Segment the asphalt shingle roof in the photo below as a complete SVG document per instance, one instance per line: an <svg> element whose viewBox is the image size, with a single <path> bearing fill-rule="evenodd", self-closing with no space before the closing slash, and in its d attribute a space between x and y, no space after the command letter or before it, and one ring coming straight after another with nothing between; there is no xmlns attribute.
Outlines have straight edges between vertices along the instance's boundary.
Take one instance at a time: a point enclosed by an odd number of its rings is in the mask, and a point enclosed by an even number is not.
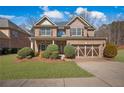
<svg viewBox="0 0 124 93"><path fill-rule="evenodd" d="M28 33L23 29L18 26L9 20L5 18L0 18L0 28L8 28L8 27L19 30L20 31L28 34L30 33Z"/></svg>

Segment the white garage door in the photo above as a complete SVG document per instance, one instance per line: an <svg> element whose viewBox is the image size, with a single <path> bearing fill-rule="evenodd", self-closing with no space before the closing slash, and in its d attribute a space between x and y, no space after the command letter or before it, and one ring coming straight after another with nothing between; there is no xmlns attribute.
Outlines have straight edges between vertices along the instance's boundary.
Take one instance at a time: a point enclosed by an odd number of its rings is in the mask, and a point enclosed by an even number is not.
<svg viewBox="0 0 124 93"><path fill-rule="evenodd" d="M98 47L101 45L74 45L75 47L75 49L77 57L98 57L99 55L100 48Z"/></svg>

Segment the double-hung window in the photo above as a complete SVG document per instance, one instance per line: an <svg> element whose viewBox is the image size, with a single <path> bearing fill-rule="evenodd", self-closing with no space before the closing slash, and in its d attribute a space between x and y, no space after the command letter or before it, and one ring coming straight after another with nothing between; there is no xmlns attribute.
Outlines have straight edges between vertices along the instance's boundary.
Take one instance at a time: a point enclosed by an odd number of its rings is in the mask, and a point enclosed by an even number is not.
<svg viewBox="0 0 124 93"><path fill-rule="evenodd" d="M82 28L71 28L71 36L82 36Z"/></svg>
<svg viewBox="0 0 124 93"><path fill-rule="evenodd" d="M41 28L40 35L45 36L51 36L51 32L50 28Z"/></svg>

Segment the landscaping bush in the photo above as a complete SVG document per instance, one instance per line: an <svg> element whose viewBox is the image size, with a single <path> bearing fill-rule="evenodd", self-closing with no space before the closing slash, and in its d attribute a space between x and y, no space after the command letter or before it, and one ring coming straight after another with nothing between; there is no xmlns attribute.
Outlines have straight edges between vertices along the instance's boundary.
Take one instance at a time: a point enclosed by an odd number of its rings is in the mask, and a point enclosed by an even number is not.
<svg viewBox="0 0 124 93"><path fill-rule="evenodd" d="M30 55L25 58L30 59L33 57Z"/></svg>
<svg viewBox="0 0 124 93"><path fill-rule="evenodd" d="M18 55L16 56L18 59L22 59L24 58Z"/></svg>
<svg viewBox="0 0 124 93"><path fill-rule="evenodd" d="M2 54L2 50L4 49L0 48L0 56Z"/></svg>
<svg viewBox="0 0 124 93"><path fill-rule="evenodd" d="M116 45L109 43L108 44L107 43L103 53L104 57L111 58L115 57L117 54L117 49Z"/></svg>
<svg viewBox="0 0 124 93"><path fill-rule="evenodd" d="M57 59L59 55L58 51L56 51L52 52L52 54L50 56L51 59Z"/></svg>
<svg viewBox="0 0 124 93"><path fill-rule="evenodd" d="M51 52L47 50L43 52L42 55L43 58L49 58L51 53Z"/></svg>
<svg viewBox="0 0 124 93"><path fill-rule="evenodd" d="M64 53L67 58L74 58L76 53L75 52L75 48L74 47L70 45L66 45L64 48Z"/></svg>
<svg viewBox="0 0 124 93"><path fill-rule="evenodd" d="M34 56L34 52L31 48L27 47L23 47L25 48L20 49L17 54L19 55L17 56L22 56L20 57L24 58L28 56L32 56L33 57Z"/></svg>
<svg viewBox="0 0 124 93"><path fill-rule="evenodd" d="M48 45L48 46L46 50L50 51L51 52L58 51L58 46L55 44L52 44Z"/></svg>
<svg viewBox="0 0 124 93"><path fill-rule="evenodd" d="M8 53L11 54L12 52L12 48L8 48Z"/></svg>
<svg viewBox="0 0 124 93"><path fill-rule="evenodd" d="M47 58L55 59L58 58L59 53L58 50L59 49L57 45L55 44L50 44L50 46L49 44L47 48L42 55L42 57Z"/></svg>
<svg viewBox="0 0 124 93"><path fill-rule="evenodd" d="M12 48L11 51L11 53L17 53L18 52L18 48Z"/></svg>
<svg viewBox="0 0 124 93"><path fill-rule="evenodd" d="M8 48L3 48L2 50L2 54L8 54L9 53Z"/></svg>

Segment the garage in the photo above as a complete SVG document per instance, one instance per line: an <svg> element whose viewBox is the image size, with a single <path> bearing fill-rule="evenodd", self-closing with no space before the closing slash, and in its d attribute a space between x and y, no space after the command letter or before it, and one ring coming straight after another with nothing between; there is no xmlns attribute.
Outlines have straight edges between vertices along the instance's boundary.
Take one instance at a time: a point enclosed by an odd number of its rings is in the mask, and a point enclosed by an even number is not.
<svg viewBox="0 0 124 93"><path fill-rule="evenodd" d="M75 48L77 58L78 57L100 57L101 56L101 52L100 48L101 50L100 45L73 45Z"/></svg>

